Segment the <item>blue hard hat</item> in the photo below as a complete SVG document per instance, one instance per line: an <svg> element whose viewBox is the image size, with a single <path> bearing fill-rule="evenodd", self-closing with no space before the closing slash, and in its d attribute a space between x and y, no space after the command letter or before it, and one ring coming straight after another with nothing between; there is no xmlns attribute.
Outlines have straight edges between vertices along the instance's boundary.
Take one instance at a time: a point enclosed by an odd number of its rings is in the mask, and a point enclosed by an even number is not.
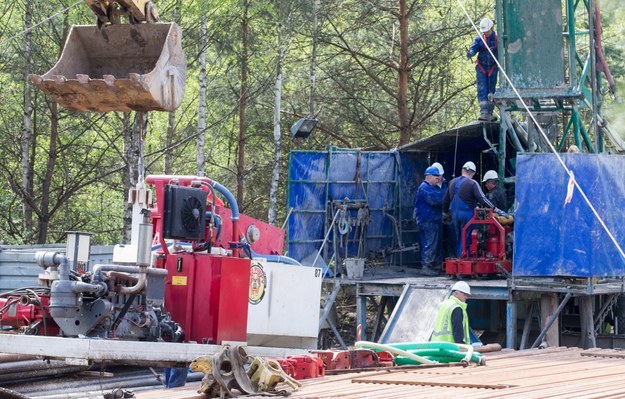
<svg viewBox="0 0 625 399"><path fill-rule="evenodd" d="M440 176L440 172L438 168L433 166L429 167L428 167L425 172L425 176L431 175L436 176Z"/></svg>

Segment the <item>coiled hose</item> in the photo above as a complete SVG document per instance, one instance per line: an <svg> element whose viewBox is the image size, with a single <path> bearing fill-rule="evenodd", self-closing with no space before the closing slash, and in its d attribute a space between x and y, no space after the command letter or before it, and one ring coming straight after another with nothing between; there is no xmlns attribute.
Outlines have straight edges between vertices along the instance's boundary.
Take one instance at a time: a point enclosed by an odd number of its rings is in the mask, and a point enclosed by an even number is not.
<svg viewBox="0 0 625 399"><path fill-rule="evenodd" d="M467 365L471 362L481 365L485 365L485 358L482 354L475 352L472 345L458 344L446 342L397 343L389 344L381 344L364 341L360 341L355 344L356 347L373 349L377 351L387 351L397 355L394 362L399 365L416 364L431 364L460 362Z"/></svg>

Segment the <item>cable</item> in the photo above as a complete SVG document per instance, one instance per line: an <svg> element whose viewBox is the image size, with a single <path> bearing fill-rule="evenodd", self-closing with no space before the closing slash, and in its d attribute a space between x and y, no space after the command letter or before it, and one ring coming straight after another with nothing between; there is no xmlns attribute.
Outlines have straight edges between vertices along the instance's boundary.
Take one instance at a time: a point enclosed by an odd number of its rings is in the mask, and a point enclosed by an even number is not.
<svg viewBox="0 0 625 399"><path fill-rule="evenodd" d="M454 164L452 172L452 178L456 177L455 176L456 165L457 159L458 140L459 132L459 128L456 128L455 146L454 149Z"/></svg>
<svg viewBox="0 0 625 399"><path fill-rule="evenodd" d="M29 32L40 25L58 16L63 14L72 8L83 2L82 0L78 0L73 4L58 12L28 28L8 38L2 42L0 42L0 48L5 48L5 45L12 40Z"/></svg>
<svg viewBox="0 0 625 399"><path fill-rule="evenodd" d="M35 291L28 289L26 289L26 292L32 295L36 298L36 303L34 304L38 304L41 310L42 314L42 320L43 324L44 336L47 336L47 329L46 320L47 316L42 302L40 297L39 296Z"/></svg>
<svg viewBox="0 0 625 399"><path fill-rule="evenodd" d="M519 93L517 89L509 77L506 73L481 34L475 23L468 13L461 0L456 0L474 29L484 44L486 48L493 58L500 71L512 89L544 139L547 143L550 149L554 154L559 162L566 172L584 200L591 210L616 247L622 258L625 259L625 253L592 204L574 177L573 173L566 165L556 150L529 108Z"/></svg>

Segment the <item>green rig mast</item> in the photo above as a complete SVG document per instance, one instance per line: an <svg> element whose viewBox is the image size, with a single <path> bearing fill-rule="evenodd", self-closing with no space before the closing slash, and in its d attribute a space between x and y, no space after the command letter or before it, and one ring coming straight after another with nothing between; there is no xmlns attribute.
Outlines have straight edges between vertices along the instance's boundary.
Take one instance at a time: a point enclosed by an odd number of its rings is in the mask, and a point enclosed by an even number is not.
<svg viewBox="0 0 625 399"><path fill-rule="evenodd" d="M601 114L603 76L607 80L610 92L616 96L616 85L604 58L601 46L601 23L599 5L595 0L496 0L496 27L499 38L499 60L504 70L557 151L566 150L565 145L575 144L582 152L604 152L606 135L617 151L625 151L623 140L612 134L607 123ZM506 143L506 134L518 152L541 152L550 150L509 83L500 73L499 86L492 97L500 112L500 143ZM506 157L506 145L499 145L500 174L504 176L504 161ZM511 116L511 112L520 112L526 115L526 123L520 123Z"/></svg>

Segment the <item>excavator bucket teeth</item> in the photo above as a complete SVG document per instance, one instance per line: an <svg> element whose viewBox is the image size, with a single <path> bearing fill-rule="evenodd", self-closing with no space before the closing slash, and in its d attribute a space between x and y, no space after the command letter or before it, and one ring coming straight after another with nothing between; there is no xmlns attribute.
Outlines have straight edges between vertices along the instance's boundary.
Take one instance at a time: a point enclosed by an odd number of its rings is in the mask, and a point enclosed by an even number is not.
<svg viewBox="0 0 625 399"><path fill-rule="evenodd" d="M186 75L186 62L181 43L181 29L177 24L156 24L112 25L99 29L95 26L73 26L59 60L51 70L42 75L30 75L30 80L40 89L51 94L60 105L70 110L81 112L138 111L173 111L180 105L184 96Z"/></svg>

